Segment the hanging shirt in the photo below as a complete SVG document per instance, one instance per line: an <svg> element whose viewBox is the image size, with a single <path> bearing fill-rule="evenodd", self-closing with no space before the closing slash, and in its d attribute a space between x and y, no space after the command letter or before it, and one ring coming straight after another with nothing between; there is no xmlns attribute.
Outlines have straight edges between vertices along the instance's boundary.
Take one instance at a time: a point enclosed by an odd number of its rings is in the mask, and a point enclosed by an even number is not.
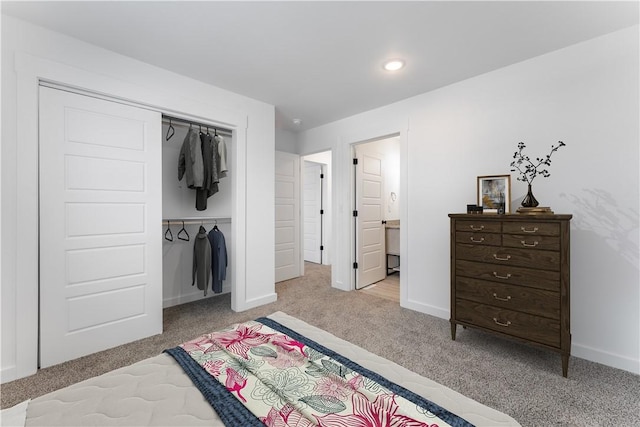
<svg viewBox="0 0 640 427"><path fill-rule="evenodd" d="M190 129L184 139L179 156L178 163L178 181L182 180L183 176L186 175L186 183L189 188L201 188L204 180L204 169L202 153L202 147L200 139L196 131Z"/></svg>
<svg viewBox="0 0 640 427"><path fill-rule="evenodd" d="M202 133L201 132L200 136L204 169L203 177L204 176L202 187L196 191L196 208L199 212L207 209L207 198L218 192L218 184L219 180L218 173L218 167L216 159L217 151L217 142L211 135Z"/></svg>
<svg viewBox="0 0 640 427"><path fill-rule="evenodd" d="M227 256L226 244L224 235L216 226L209 232L208 237L211 247L211 258L212 288L215 293L221 293L222 289L223 281L226 280Z"/></svg>
<svg viewBox="0 0 640 427"><path fill-rule="evenodd" d="M220 177L226 177L226 172L228 171L227 166L227 153L226 144L224 139L221 135L216 135L215 138L218 143L218 168Z"/></svg>
<svg viewBox="0 0 640 427"><path fill-rule="evenodd" d="M211 268L212 254L210 242L207 235L206 230L203 226L200 226L199 231L195 238L193 256L192 281L192 286L197 283L198 289L203 290L206 297L207 291L209 280L211 276Z"/></svg>

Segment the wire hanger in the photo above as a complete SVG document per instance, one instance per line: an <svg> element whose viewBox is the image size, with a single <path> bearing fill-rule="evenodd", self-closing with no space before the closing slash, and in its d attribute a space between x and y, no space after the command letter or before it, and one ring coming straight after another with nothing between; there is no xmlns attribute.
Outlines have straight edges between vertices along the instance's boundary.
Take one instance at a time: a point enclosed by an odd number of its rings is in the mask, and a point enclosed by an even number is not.
<svg viewBox="0 0 640 427"><path fill-rule="evenodd" d="M214 225L213 230L214 230L218 231L217 220L218 219L214 219Z"/></svg>
<svg viewBox="0 0 640 427"><path fill-rule="evenodd" d="M166 137L166 141L168 141L173 137L175 133L175 129L172 125L172 121L173 120L169 119L169 128L168 126Z"/></svg>
<svg viewBox="0 0 640 427"><path fill-rule="evenodd" d="M184 221L182 221L182 228L178 233L177 235L178 239L185 241L189 241L190 239L190 237L187 231L186 232ZM182 237L183 234L186 235L186 238Z"/></svg>
<svg viewBox="0 0 640 427"><path fill-rule="evenodd" d="M167 221L168 229L165 231L164 238L169 241L173 241L173 236L170 227L170 221Z"/></svg>

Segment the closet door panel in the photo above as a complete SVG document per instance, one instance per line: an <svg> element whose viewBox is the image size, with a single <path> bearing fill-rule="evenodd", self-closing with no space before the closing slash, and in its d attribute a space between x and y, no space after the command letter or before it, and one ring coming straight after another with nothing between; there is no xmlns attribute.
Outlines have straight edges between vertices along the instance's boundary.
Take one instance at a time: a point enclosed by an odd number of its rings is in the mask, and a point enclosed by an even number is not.
<svg viewBox="0 0 640 427"><path fill-rule="evenodd" d="M161 117L159 113L140 108L54 89L40 87L40 175L39 179L40 211L40 367L46 367L162 332L162 246Z"/></svg>

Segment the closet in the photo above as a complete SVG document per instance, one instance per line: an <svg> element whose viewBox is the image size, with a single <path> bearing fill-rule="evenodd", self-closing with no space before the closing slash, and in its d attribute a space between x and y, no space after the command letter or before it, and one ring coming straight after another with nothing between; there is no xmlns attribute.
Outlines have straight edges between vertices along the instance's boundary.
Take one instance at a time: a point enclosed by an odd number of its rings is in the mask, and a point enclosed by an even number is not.
<svg viewBox="0 0 640 427"><path fill-rule="evenodd" d="M218 192L207 199L207 209L195 210L195 190L187 188L185 180L178 181L178 159L183 140L190 126L220 133L229 148L233 143L231 132L208 123L198 123L174 118L171 123L172 137L167 139L169 128L159 111L88 94L41 86L39 90L39 334L39 367L46 367L162 332L162 308L203 298L203 292L192 284L193 239L201 226L211 230L215 225L225 237L227 253L234 251L231 227L233 166L220 181ZM230 292L233 279L231 268L227 268L221 292ZM167 227L174 226L179 220L184 230L176 229L176 239L164 239ZM227 151L228 164L233 165L233 149Z"/></svg>
<svg viewBox="0 0 640 427"><path fill-rule="evenodd" d="M162 115L162 174L163 258L163 308L194 301L203 298L203 291L192 285L192 268L194 240L201 225L209 232L216 226L223 234L225 239L227 254L230 258L234 243L231 228L233 163L232 134L230 130L209 123ZM199 133L221 136L226 146L226 156L227 172L219 178L218 191L207 199L207 206L205 210L196 210L196 190L188 188L185 177L178 181L178 162L183 142L190 128ZM229 264L226 270L226 278L223 283L222 294L230 292L233 275ZM179 238L178 233L183 227L189 237L184 241L184 232ZM214 293L209 285L207 297L219 295Z"/></svg>

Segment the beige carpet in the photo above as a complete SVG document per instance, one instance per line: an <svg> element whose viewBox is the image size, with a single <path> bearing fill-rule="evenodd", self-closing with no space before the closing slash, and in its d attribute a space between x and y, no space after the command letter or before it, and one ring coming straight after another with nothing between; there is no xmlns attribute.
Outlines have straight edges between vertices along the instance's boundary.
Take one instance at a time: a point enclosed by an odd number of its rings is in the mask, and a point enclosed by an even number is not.
<svg viewBox="0 0 640 427"><path fill-rule="evenodd" d="M35 375L0 386L2 408L160 353L164 349L235 322L256 318L280 310L321 328L462 393L484 404L511 415L524 426L556 425L565 426L640 426L640 376L576 358L571 358L568 378L562 378L559 354L516 343L469 329L459 329L456 342L450 339L450 327L448 321L401 308L398 303L360 292L344 292L330 288L330 267L306 264L304 277L277 284L278 302L240 313L233 313L230 308L230 296L226 295L169 308L164 311L164 334L41 370Z"/></svg>

